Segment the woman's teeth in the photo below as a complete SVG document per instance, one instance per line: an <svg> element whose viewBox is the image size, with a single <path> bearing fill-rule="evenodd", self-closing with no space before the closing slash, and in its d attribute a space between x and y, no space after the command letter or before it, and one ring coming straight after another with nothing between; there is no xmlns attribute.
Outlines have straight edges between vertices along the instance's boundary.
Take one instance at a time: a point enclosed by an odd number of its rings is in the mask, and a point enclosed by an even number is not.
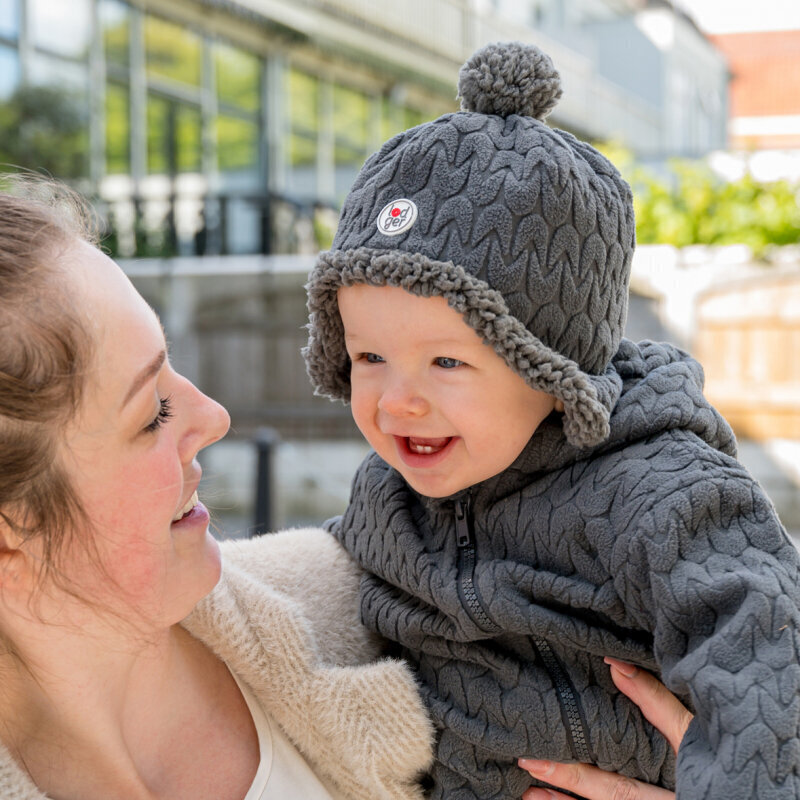
<svg viewBox="0 0 800 800"><path fill-rule="evenodd" d="M172 522L178 521L187 514L197 505L198 501L198 495L196 490L186 504L178 513L173 519Z"/></svg>

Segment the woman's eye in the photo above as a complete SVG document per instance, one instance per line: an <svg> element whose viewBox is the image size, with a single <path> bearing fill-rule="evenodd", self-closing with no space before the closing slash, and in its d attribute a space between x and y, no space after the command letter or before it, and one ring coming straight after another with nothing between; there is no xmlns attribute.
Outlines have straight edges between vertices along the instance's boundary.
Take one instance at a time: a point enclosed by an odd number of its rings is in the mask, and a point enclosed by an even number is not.
<svg viewBox="0 0 800 800"><path fill-rule="evenodd" d="M447 357L437 357L434 363L439 367L445 369L453 369L460 366L464 365L464 362L458 360L453 358Z"/></svg>
<svg viewBox="0 0 800 800"><path fill-rule="evenodd" d="M160 399L160 405L158 413L151 423L148 424L144 429L144 431L149 433L155 431L163 425L173 414L171 403L171 398L170 396Z"/></svg>
<svg viewBox="0 0 800 800"><path fill-rule="evenodd" d="M367 363L376 364L385 362L383 358L377 354L373 353L366 353L362 355L363 360L367 361Z"/></svg>

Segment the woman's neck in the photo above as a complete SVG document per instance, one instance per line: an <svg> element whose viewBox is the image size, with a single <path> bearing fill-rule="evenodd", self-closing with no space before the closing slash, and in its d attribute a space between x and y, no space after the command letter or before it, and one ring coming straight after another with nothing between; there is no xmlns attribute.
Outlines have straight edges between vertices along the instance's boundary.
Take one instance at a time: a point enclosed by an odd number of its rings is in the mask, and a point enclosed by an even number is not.
<svg viewBox="0 0 800 800"><path fill-rule="evenodd" d="M137 643L136 638L96 639L50 627L46 653L59 655L48 664L29 650L25 654L25 667L16 659L3 668L5 689L0 700L0 714L12 756L23 765L41 791L60 800L118 797L146 800L168 797L221 798L227 796L239 800L246 792L258 763L258 744L250 714L226 666L179 625ZM206 772L215 769L229 781L225 790L215 790ZM220 740L223 751L211 744Z"/></svg>

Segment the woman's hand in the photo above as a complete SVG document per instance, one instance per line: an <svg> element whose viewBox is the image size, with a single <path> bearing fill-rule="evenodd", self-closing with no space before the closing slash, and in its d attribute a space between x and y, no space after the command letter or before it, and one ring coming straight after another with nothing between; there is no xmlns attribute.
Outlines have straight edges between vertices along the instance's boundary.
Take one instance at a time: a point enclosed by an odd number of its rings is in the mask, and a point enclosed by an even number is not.
<svg viewBox="0 0 800 800"><path fill-rule="evenodd" d="M610 773L588 764L566 764L528 759L520 759L519 765L537 779L574 793L588 800L668 800L675 797L673 792L646 784L614 773ZM662 732L676 752L692 718L691 714L663 684L647 672L629 664L606 657L605 662L610 665L612 678L617 687L640 707L645 717ZM543 788L532 788L523 793L523 800L569 800L565 794Z"/></svg>

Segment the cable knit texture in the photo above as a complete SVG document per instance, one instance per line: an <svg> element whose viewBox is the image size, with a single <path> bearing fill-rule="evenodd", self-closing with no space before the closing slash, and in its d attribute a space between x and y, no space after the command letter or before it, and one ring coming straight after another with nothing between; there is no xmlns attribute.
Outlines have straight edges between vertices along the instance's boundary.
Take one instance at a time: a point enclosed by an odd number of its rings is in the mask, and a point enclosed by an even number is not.
<svg viewBox="0 0 800 800"><path fill-rule="evenodd" d="M620 391L607 367L621 340L627 312L627 289L635 236L631 190L610 162L588 144L541 122L560 95L559 77L548 57L533 45L488 45L462 68L460 90L466 111L447 115L399 134L366 161L345 202L331 252L322 253L308 281L309 341L304 351L308 372L318 394L349 401L349 367L335 293L340 286L355 282L396 285L423 296L440 295L534 388L550 392L565 402L565 434L576 446L591 447L607 438L609 414ZM414 203L417 221L392 236L377 225L381 212L397 200Z"/></svg>
<svg viewBox="0 0 800 800"><path fill-rule="evenodd" d="M419 496L374 453L365 460L354 479L351 502L344 516L332 524L335 533L369 574L361 586L361 614L367 625L391 641L417 668L424 696L439 731L432 797L450 800L516 800L534 781L516 766L518 756L588 761L671 789L677 783L677 800L798 800L800 793L800 562L766 495L736 459L732 430L703 397L701 366L675 347L623 340L611 365L621 385L606 443L589 450L570 444L555 413L543 423L512 467L455 497L436 500ZM614 687L603 659L608 654L655 671L697 714L675 760L664 739ZM470 502L475 551L471 562L456 540L455 501Z"/></svg>
<svg viewBox="0 0 800 800"><path fill-rule="evenodd" d="M386 659L375 661L379 653L375 638L360 625L357 604L360 571L334 539L321 529L286 531L249 540L223 543L223 577L213 593L200 603L183 625L194 635L209 646L252 691L267 712L288 736L320 777L352 800L422 800L418 777L430 765L432 729L411 673L402 662ZM0 796L5 800L46 800L4 749L0 750Z"/></svg>

